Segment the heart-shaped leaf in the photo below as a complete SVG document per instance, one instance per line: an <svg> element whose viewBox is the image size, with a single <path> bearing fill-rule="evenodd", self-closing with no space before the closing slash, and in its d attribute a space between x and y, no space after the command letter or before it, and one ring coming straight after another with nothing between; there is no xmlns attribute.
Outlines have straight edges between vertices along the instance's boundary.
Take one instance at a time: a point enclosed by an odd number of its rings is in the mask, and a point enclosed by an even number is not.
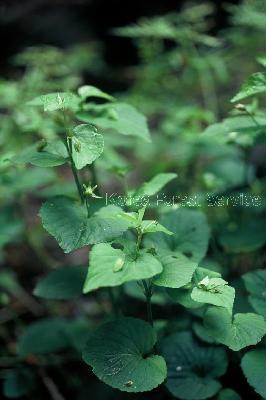
<svg viewBox="0 0 266 400"><path fill-rule="evenodd" d="M57 270L51 272L46 276L40 280L34 290L34 294L37 296L48 299L70 299L78 296L82 294L82 290L83 286L86 276L86 268L79 266L72 266L68 267L64 267Z"/></svg>
<svg viewBox="0 0 266 400"><path fill-rule="evenodd" d="M182 332L180 333L175 333L166 338L162 342L162 353L166 361L168 371L166 385L169 391L176 397L183 400L199 400L206 399L216 394L222 385L216 379L225 373L227 366L227 362L226 353L224 349L218 347L201 345L195 340L190 332Z"/></svg>
<svg viewBox="0 0 266 400"><path fill-rule="evenodd" d="M199 282L197 286L193 288L191 295L192 299L197 302L210 304L226 308L231 314L232 312L235 295L235 289L232 287L227 285L227 282L220 278L212 278L206 277L200 282Z"/></svg>
<svg viewBox="0 0 266 400"><path fill-rule="evenodd" d="M197 264L181 254L176 253L175 255L164 253L157 256L157 257L163 266L163 271L157 276L153 278L153 283L156 285L171 288L179 288L191 282L193 274L197 268Z"/></svg>
<svg viewBox="0 0 266 400"><path fill-rule="evenodd" d="M102 243L101 244L95 245L90 253L90 260L88 274L85 282L83 291L86 293L101 287L106 287L117 286L129 281L147 279L159 274L162 270L162 265L153 255L148 253L145 251L141 251L137 257L129 252L128 252L113 248L110 244Z"/></svg>
<svg viewBox="0 0 266 400"><path fill-rule="evenodd" d="M246 288L250 294L248 298L250 303L256 312L262 315L266 318L266 270L259 269L253 272L250 272L244 275L243 278Z"/></svg>
<svg viewBox="0 0 266 400"><path fill-rule="evenodd" d="M102 135L96 132L92 125L86 124L82 124L75 127L73 131L74 135L72 138L72 155L75 165L77 169L81 169L87 165L92 163L100 156L103 151L104 145L104 140Z"/></svg>
<svg viewBox="0 0 266 400"><path fill-rule="evenodd" d="M123 232L127 230L129 225L125 221L112 217L102 217L96 213L90 218L87 217L87 213L85 207L72 200L62 196L63 197L56 197L45 202L41 208L40 214L44 228L53 236L54 236L61 248L67 253L89 244L93 244L112 240L116 237L120 236Z"/></svg>
<svg viewBox="0 0 266 400"><path fill-rule="evenodd" d="M144 243L149 247L154 247L159 250L167 250L172 252L182 253L193 261L198 262L205 256L207 250L209 237L209 229L205 215L197 210L180 208L163 216L159 221L162 225L175 234L169 237L159 233L147 235Z"/></svg>
<svg viewBox="0 0 266 400"><path fill-rule="evenodd" d="M111 322L108 322L101 326L91 335L83 352L83 358L86 363L92 367L95 375L105 383L122 391L131 392L142 392L151 390L161 384L167 376L166 365L163 357L153 354L153 348L156 342L156 334L150 325L144 321L132 318L122 318Z"/></svg>
<svg viewBox="0 0 266 400"><path fill-rule="evenodd" d="M259 315L251 313L235 314L232 321L232 317L226 309L221 307L210 307L207 311L204 317L204 325L209 335L215 338L219 342L224 344L234 351L238 351L248 346L257 344L266 333L266 323L263 317Z"/></svg>
<svg viewBox="0 0 266 400"><path fill-rule="evenodd" d="M266 358L266 349L261 349L259 350L253 350L246 353L242 359L241 364L242 369L246 377L248 382L255 390L259 394L264 398L266 398L266 382L265 378Z"/></svg>

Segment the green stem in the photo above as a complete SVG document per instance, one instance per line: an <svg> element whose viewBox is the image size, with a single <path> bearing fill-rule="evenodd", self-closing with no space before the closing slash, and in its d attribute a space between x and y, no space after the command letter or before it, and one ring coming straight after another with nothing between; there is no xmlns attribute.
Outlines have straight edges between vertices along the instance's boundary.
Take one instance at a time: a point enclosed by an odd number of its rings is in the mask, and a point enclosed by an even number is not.
<svg viewBox="0 0 266 400"><path fill-rule="evenodd" d="M148 321L153 328L153 320L152 307L151 300L152 296L151 285L150 285L144 280L142 281L144 289L144 293L146 297L147 318Z"/></svg>
<svg viewBox="0 0 266 400"><path fill-rule="evenodd" d="M69 124L68 124L66 116L65 111L63 111L63 121L65 132L65 136L64 141L66 146L70 161L72 173L74 178L77 189L82 203L84 203L84 196L81 184L80 183L78 175L72 154L73 151L72 146L72 140L70 139L69 141L69 137L71 138L71 135L69 135Z"/></svg>
<svg viewBox="0 0 266 400"><path fill-rule="evenodd" d="M138 229L137 236L137 240L136 244L135 257L137 258L139 251L141 243L143 233L142 235L142 232L139 230Z"/></svg>
<svg viewBox="0 0 266 400"><path fill-rule="evenodd" d="M71 141L71 145L68 140L66 140L66 144L68 153L70 160L72 173L74 178L77 189L82 203L84 203L84 196L83 191L81 186L76 168L74 162L72 155L72 143Z"/></svg>

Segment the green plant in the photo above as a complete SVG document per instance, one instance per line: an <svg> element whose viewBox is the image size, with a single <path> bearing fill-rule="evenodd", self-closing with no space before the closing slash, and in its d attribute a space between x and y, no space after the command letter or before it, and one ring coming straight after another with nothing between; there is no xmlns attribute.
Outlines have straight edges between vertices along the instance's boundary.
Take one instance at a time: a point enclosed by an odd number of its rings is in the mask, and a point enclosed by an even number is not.
<svg viewBox="0 0 266 400"><path fill-rule="evenodd" d="M166 381L166 388L177 398L188 400L206 399L216 395L222 389L218 378L226 372L228 362L226 350L218 344L223 344L233 351L238 351L260 342L266 332L266 324L262 304L264 295L254 283L252 272L244 277L247 288L251 293L250 301L257 312L234 313L235 289L224 280L219 272L207 268L203 260L206 254L210 237L210 230L205 215L200 210L183 208L165 211L163 206L156 209L151 201L152 197L177 176L173 173L160 173L134 190L124 186L124 207L112 204L103 205L107 198L101 190L101 186L97 179L98 173L96 160L111 150L104 145L106 135L112 135L115 130L120 134L137 136L142 140L151 141L145 118L131 106L116 102L113 97L92 86L82 86L76 94L69 92L59 92L42 95L30 101L29 106L42 107L54 120L57 132L52 141L42 141L27 148L12 160L17 163L29 163L36 166L53 168L65 164L70 167L76 187L76 192L65 196L58 191L57 197L50 197L41 207L40 216L44 227L57 241L60 247L67 253L89 245L89 268L87 273L84 267L61 268L40 280L35 289L35 295L48 299L68 299L103 288L107 288L113 308L113 317L95 330L89 337L83 351L83 358L99 379L114 388L127 392L143 392L152 390ZM81 324L81 331L75 331L70 322L55 318L38 322L29 327L19 339L18 352L21 361L31 354L44 354L65 348L74 340L74 346L81 348L76 336L80 334L82 344L87 327L86 323ZM193 326L198 339L192 336L191 331L175 332L165 338L164 329L159 327L153 317L153 295L161 288L166 289L173 302L180 303L199 319ZM19 367L10 371L6 378L5 392L8 397L17 397L33 386L32 371ZM142 292L146 299L147 322L124 310L123 301L125 285L138 283L139 296ZM250 383L263 396L266 389L253 377L251 364L255 363L255 368L262 368L263 355L256 350L245 355L241 364ZM259 80L257 91L252 77L232 101L265 91ZM218 394L217 399L239 398L236 393L227 389ZM158 222L149 214L164 213ZM264 271L258 272L254 279L264 279ZM248 106L241 105L241 112L249 114ZM126 174L121 170L116 170L126 183ZM248 124L255 120L259 124L257 117L250 116ZM93 98L101 99L103 103L92 103ZM219 124L214 127L219 132Z"/></svg>
<svg viewBox="0 0 266 400"><path fill-rule="evenodd" d="M135 38L140 56L140 65L131 71L134 81L127 92L113 96L93 86L84 85L81 73L87 66L92 75L106 71L104 64L91 48L62 51L49 47L25 50L15 62L27 67L21 79L0 81L1 102L0 213L0 305L1 338L6 344L0 351L1 376L6 397L47 398L47 392L56 399L67 398L87 399L89 391L95 399L126 399L237 400L266 398L264 373L265 367L266 300L265 247L265 163L260 155L265 144L265 97L266 89L263 24L258 16L264 12L263 2L247 0L232 10L232 25L216 39L208 34L212 8L207 4L184 9L179 13L143 20L133 27L116 30L117 34ZM254 70L254 54L261 68L241 84L242 78ZM150 131L145 117L138 109L148 115ZM235 87L241 87L233 98Z"/></svg>

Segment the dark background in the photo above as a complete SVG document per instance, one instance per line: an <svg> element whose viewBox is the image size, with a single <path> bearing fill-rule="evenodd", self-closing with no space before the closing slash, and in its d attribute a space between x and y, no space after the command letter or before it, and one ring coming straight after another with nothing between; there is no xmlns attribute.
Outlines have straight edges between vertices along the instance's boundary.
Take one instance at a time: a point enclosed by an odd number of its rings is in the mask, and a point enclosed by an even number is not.
<svg viewBox="0 0 266 400"><path fill-rule="evenodd" d="M113 36L110 31L112 27L123 26L135 22L142 16L151 16L179 10L184 3L190 3L186 0L134 0L130 1L124 0L0 0L0 39L1 43L0 72L5 75L9 69L8 59L27 46L46 44L64 47L81 42L88 42L92 40L99 40L103 46L103 52L106 63L112 67L134 64L138 62L135 49L130 39L120 38ZM224 8L224 1L211 1L215 6L215 23L211 33L216 33L228 24L228 15ZM240 0L227 0L226 3L238 3ZM202 3L199 0L193 3Z"/></svg>

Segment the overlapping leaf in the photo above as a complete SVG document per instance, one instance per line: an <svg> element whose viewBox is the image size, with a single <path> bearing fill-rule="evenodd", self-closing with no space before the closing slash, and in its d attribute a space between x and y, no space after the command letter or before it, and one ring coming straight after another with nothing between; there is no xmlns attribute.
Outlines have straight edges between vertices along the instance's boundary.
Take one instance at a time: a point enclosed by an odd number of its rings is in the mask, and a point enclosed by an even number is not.
<svg viewBox="0 0 266 400"><path fill-rule="evenodd" d="M217 307L209 307L204 317L204 325L209 335L215 338L219 342L227 346L234 351L238 351L248 346L257 344L266 333L266 323L264 318L259 315L251 313L235 314L233 318L225 308Z"/></svg>
<svg viewBox="0 0 266 400"><path fill-rule="evenodd" d="M244 275L243 278L245 285L247 289L250 294L248 298L250 303L256 312L262 315L266 318L266 270L259 269L253 272L250 272Z"/></svg>
<svg viewBox="0 0 266 400"><path fill-rule="evenodd" d="M225 373L227 366L227 362L226 353L224 349L212 346L207 346L201 345L195 340L190 332L182 332L180 333L175 333L164 339L161 346L163 355L166 361L168 370L166 385L169 391L176 397L183 400L201 400L209 398L217 393L221 386L220 382L216 379Z"/></svg>
<svg viewBox="0 0 266 400"><path fill-rule="evenodd" d="M79 266L72 266L68 267L64 267L54 271L50 272L49 274L39 281L34 290L34 294L37 296L48 299L68 299L76 297L82 294L82 290L83 286L86 276L86 268Z"/></svg>
<svg viewBox="0 0 266 400"><path fill-rule="evenodd" d="M205 256L207 250L209 238L209 227L205 215L197 210L180 208L163 216L159 221L161 224L175 234L171 236L167 236L159 233L155 235L148 235L145 241L146 245L150 247L154 247L157 249L168 250L172 252L182 253L193 261L198 262Z"/></svg>
<svg viewBox="0 0 266 400"><path fill-rule="evenodd" d="M257 350L253 350L246 353L242 359L241 364L242 369L246 377L248 382L255 390L259 394L264 398L266 397L266 383L265 379L266 357L266 349L259 349Z"/></svg>
<svg viewBox="0 0 266 400"><path fill-rule="evenodd" d="M108 287L117 286L129 281L140 280L150 278L158 274L162 271L162 264L153 255L146 252L145 250L140 252L137 258L135 255L122 250L113 248L109 243L102 243L101 244L95 245L90 253L90 260L88 274L84 286L84 292L86 293L101 287Z"/></svg>
<svg viewBox="0 0 266 400"><path fill-rule="evenodd" d="M159 385L165 380L167 372L164 359L160 356L153 354L153 348L156 342L156 334L150 325L144 321L132 318L122 318L112 322L108 322L98 328L89 339L83 353L83 358L86 363L92 367L95 375L105 383L122 391L131 392L142 392L151 390Z"/></svg>
<svg viewBox="0 0 266 400"><path fill-rule="evenodd" d="M120 236L123 232L127 230L129 226L127 222L111 216L105 217L95 214L88 219L85 207L76 202L65 197L55 197L54 199L50 199L41 206L40 214L44 228L53 236L54 236L61 248L67 253L89 244L93 244L112 240L116 237Z"/></svg>
<svg viewBox="0 0 266 400"><path fill-rule="evenodd" d="M179 288L191 282L193 274L197 268L197 264L186 257L182 254L177 253L173 255L170 253L164 253L157 256L163 266L163 271L157 276L153 278L153 283L156 285L171 288Z"/></svg>

